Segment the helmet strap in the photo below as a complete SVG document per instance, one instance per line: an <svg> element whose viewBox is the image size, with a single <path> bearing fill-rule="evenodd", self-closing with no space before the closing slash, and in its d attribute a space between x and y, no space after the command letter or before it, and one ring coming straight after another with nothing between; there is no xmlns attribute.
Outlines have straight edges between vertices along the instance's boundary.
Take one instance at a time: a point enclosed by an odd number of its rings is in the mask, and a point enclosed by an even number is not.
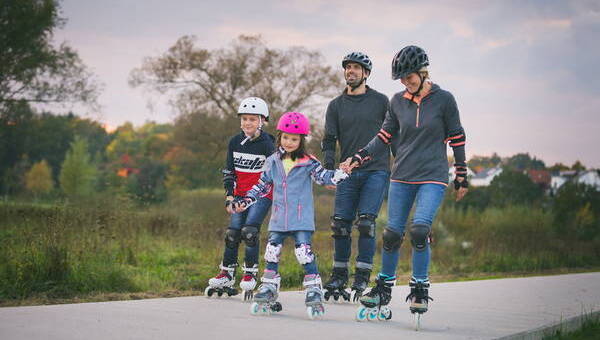
<svg viewBox="0 0 600 340"><path fill-rule="evenodd" d="M421 91L423 88L425 79L424 78L421 74L420 72L417 72L418 76L419 74L420 83L419 88L414 92L408 92L412 95L411 100L411 101L415 99L413 98L418 95Z"/></svg>

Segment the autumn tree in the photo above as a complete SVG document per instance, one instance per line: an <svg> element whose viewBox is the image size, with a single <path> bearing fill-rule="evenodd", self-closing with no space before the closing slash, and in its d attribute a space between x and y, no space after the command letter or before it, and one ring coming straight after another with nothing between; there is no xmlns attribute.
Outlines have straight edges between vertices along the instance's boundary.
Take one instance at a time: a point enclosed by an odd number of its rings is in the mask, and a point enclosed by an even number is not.
<svg viewBox="0 0 600 340"><path fill-rule="evenodd" d="M61 168L60 178L60 186L63 192L70 198L77 198L86 196L92 194L94 181L96 177L97 171L95 166L92 162L88 150L88 143L83 139L77 136L71 144L71 147L66 156Z"/></svg>
<svg viewBox="0 0 600 340"><path fill-rule="evenodd" d="M179 112L174 129L174 146L169 155L172 162L169 176L189 178L192 187L217 184L220 178L219 168L223 166L229 136L239 132L239 121L236 114L239 103L244 97L255 96L263 98L269 105L272 125L285 111L301 111L314 118L323 116L326 102L343 90L342 71L326 65L321 54L302 47L291 47L285 50L269 48L259 36L239 36L226 48L211 50L196 46L195 37L183 36L161 56L145 58L141 67L132 70L130 77L130 86L141 87L148 91L166 95ZM318 137L320 124L314 122L313 130ZM266 130L272 132L272 128L267 126Z"/></svg>
<svg viewBox="0 0 600 340"><path fill-rule="evenodd" d="M95 104L98 90L98 86L75 51L65 43L55 46L52 41L54 29L63 27L65 20L59 16L60 8L57 0L21 0L19 1L2 1L0 11L0 111L7 111L18 102L53 103L73 102Z"/></svg>
<svg viewBox="0 0 600 340"><path fill-rule="evenodd" d="M51 170L48 164L45 160L43 160L31 166L31 168L25 175L26 188L33 193L36 198L41 194L45 194L51 191L54 185L52 177Z"/></svg>

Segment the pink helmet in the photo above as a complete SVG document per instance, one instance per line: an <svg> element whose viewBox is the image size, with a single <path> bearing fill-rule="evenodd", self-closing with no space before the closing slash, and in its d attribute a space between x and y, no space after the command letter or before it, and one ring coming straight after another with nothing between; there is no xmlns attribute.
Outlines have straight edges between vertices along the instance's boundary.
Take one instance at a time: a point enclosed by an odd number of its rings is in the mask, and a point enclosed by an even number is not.
<svg viewBox="0 0 600 340"><path fill-rule="evenodd" d="M277 130L287 133L294 134L308 135L310 132L310 125L309 121L302 113L296 112L287 112L282 115L277 125Z"/></svg>

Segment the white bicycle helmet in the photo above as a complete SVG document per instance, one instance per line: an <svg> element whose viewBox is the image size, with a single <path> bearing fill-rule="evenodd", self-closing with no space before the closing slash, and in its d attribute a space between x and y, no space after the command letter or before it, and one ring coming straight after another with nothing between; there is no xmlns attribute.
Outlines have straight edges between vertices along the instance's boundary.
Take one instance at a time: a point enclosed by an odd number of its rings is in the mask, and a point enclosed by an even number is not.
<svg viewBox="0 0 600 340"><path fill-rule="evenodd" d="M269 117L269 112L267 104L263 99L256 97L249 97L242 100L238 109L238 115L243 114L251 114L260 115L264 117L265 121L268 121Z"/></svg>

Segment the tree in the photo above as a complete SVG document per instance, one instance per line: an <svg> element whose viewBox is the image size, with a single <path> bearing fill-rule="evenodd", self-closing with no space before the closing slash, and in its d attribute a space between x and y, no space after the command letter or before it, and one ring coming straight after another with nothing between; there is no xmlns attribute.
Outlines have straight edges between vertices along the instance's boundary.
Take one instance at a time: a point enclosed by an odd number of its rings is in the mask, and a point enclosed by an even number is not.
<svg viewBox="0 0 600 340"><path fill-rule="evenodd" d="M549 171L554 174L558 174L560 171L569 170L569 167L560 162L556 163L552 166L548 168L548 172Z"/></svg>
<svg viewBox="0 0 600 340"><path fill-rule="evenodd" d="M543 190L526 175L520 172L505 169L502 173L493 179L488 189L490 196L490 204L493 206L520 205L529 205L543 198Z"/></svg>
<svg viewBox="0 0 600 340"><path fill-rule="evenodd" d="M531 158L528 153L520 153L511 157L506 161L505 168L509 168L513 170L521 171L526 170L545 170L545 163L541 160L540 160L535 157Z"/></svg>
<svg viewBox="0 0 600 340"><path fill-rule="evenodd" d="M81 102L95 105L98 88L95 82L75 51L64 43L57 47L52 44L52 38L54 29L62 27L66 21L58 15L60 10L57 0L21 0L17 1L2 1L0 11L0 111L6 111L21 101L43 103Z"/></svg>
<svg viewBox="0 0 600 340"><path fill-rule="evenodd" d="M571 169L579 172L587 170L586 169L586 168L578 159L571 167Z"/></svg>
<svg viewBox="0 0 600 340"><path fill-rule="evenodd" d="M60 185L63 192L70 198L78 198L83 197L92 193L94 181L96 177L96 168L90 159L87 141L77 136L71 144L71 147L66 156L61 168L60 179Z"/></svg>
<svg viewBox="0 0 600 340"><path fill-rule="evenodd" d="M323 116L325 102L343 90L342 70L333 70L330 66L326 66L320 53L300 47L294 47L284 50L268 48L259 36L241 36L232 42L228 48L213 50L195 47L195 37L183 36L162 57L146 58L141 67L131 71L130 85L170 96L172 104L180 111L173 130L174 144L168 154L173 163L169 170L169 177L188 178L192 187L207 185L219 185L221 175L218 169L223 166L229 137L239 131L239 121L236 114L239 102L245 97L256 96L265 99L269 106L271 124L275 124L280 115L287 111L301 111L313 117ZM314 135L319 136L319 124L313 124ZM310 144L321 142L313 138ZM269 124L265 129L272 132Z"/></svg>
<svg viewBox="0 0 600 340"><path fill-rule="evenodd" d="M51 170L48 164L44 159L32 166L30 170L25 174L26 188L34 194L36 198L41 194L45 194L51 191L53 187L54 183L52 177Z"/></svg>

